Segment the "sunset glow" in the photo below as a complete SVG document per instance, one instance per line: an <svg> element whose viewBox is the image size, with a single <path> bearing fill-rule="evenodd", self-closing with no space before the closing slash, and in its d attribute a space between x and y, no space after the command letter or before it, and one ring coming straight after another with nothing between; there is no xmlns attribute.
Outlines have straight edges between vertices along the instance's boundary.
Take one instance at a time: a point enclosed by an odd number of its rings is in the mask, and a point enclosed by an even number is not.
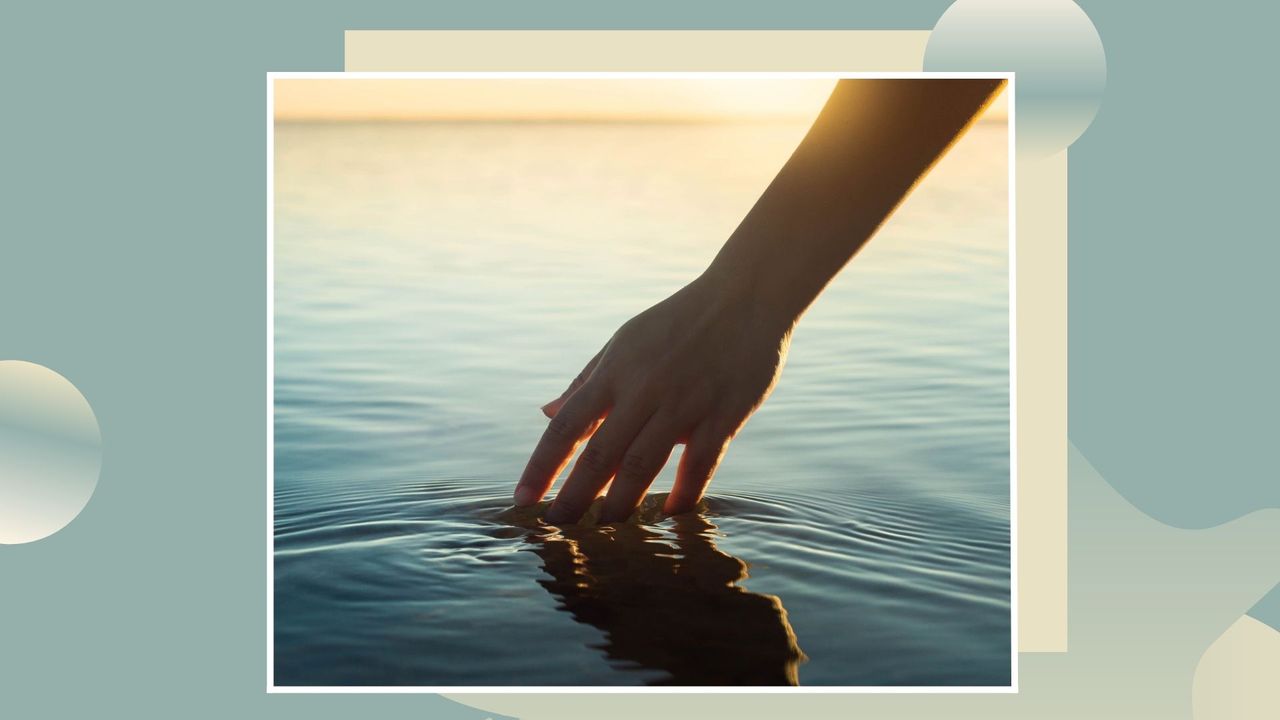
<svg viewBox="0 0 1280 720"><path fill-rule="evenodd" d="M682 79L669 78L513 79L476 78L472 79L290 79L275 80L275 119L282 121L345 121L396 120L463 121L467 120L548 121L560 120L637 121L808 120L817 115L836 81L829 79L750 79L746 78ZM1003 120L1007 115L1007 102L1003 93L985 117Z"/></svg>

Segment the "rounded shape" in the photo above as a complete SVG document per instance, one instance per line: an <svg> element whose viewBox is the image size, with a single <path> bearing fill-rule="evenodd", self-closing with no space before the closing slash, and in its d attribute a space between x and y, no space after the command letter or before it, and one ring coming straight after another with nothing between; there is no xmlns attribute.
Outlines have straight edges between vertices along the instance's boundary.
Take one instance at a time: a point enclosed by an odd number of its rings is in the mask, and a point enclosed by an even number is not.
<svg viewBox="0 0 1280 720"><path fill-rule="evenodd" d="M1280 689L1274 679L1280 676L1280 632L1245 614L1228 628L1203 654L1195 671L1192 688L1192 715L1199 720L1211 718L1237 718L1241 720L1272 718L1280 716Z"/></svg>
<svg viewBox="0 0 1280 720"><path fill-rule="evenodd" d="M1065 149L1087 129L1097 112L1106 83L1106 59L1101 40L1092 22L1080 7L1069 0L958 0L942 15L931 34L925 51L924 70L934 72L971 72L992 71L1015 72L1015 111L1018 152L1035 156L1047 156Z"/></svg>
<svg viewBox="0 0 1280 720"><path fill-rule="evenodd" d="M20 544L42 539L62 529L81 512L96 488L102 459L99 427L89 404L75 386L56 372L37 364L11 360L0 362L0 544Z"/></svg>

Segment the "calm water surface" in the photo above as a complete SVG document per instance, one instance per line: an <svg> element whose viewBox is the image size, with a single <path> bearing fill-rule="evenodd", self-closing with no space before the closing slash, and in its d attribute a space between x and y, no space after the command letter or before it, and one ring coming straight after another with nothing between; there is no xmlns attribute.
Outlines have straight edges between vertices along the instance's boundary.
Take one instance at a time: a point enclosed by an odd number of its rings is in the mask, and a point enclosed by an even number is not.
<svg viewBox="0 0 1280 720"><path fill-rule="evenodd" d="M279 685L637 685L642 684L1005 685L1010 678L1007 204L1005 126L984 123L967 135L802 320L780 386L735 441L699 513L666 519L651 501L625 526L548 527L531 511L510 509L510 492L546 422L537 407L555 396L623 321L684 285L708 262L803 135L804 126L787 124L335 124L279 124L276 135L275 330L275 678ZM674 461L654 485L659 493L671 487Z"/></svg>

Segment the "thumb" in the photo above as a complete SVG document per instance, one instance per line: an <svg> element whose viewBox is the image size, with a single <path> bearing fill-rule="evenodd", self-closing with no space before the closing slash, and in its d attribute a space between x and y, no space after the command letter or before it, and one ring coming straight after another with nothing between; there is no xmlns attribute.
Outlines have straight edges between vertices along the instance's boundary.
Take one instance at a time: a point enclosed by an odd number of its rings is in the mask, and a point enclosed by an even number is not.
<svg viewBox="0 0 1280 720"><path fill-rule="evenodd" d="M543 414L549 419L554 418L568 398L568 390L566 393L545 404L540 408Z"/></svg>
<svg viewBox="0 0 1280 720"><path fill-rule="evenodd" d="M590 378L596 367L603 350L593 357L560 396L542 406L541 410L549 419L554 417L573 394Z"/></svg>

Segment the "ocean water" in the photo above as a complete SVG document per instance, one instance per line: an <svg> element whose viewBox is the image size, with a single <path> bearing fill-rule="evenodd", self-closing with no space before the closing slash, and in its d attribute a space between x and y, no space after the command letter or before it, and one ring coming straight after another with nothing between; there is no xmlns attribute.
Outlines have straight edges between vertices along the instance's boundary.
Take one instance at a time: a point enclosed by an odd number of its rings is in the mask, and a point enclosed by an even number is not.
<svg viewBox="0 0 1280 720"><path fill-rule="evenodd" d="M702 270L801 138L806 127L793 124L281 123L275 131L274 670L277 685L1007 685L1010 679L1008 229L1006 127L982 122L958 144L800 322L779 387L733 443L699 513L667 519L650 503L627 525L548 527L534 510L512 510L510 492L546 423L538 407L556 396L621 323L681 287ZM674 461L653 486L659 494L671 487Z"/></svg>

